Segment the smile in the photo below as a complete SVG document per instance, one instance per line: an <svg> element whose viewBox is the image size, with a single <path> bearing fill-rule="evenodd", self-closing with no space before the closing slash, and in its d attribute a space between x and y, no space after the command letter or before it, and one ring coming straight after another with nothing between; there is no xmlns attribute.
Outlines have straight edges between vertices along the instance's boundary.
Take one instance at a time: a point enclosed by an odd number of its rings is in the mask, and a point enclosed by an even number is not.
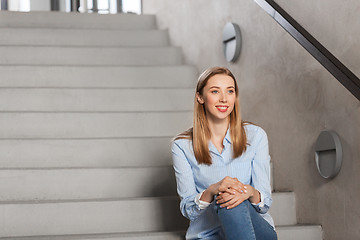
<svg viewBox="0 0 360 240"><path fill-rule="evenodd" d="M228 108L228 106L216 106L217 109L221 112L226 112Z"/></svg>

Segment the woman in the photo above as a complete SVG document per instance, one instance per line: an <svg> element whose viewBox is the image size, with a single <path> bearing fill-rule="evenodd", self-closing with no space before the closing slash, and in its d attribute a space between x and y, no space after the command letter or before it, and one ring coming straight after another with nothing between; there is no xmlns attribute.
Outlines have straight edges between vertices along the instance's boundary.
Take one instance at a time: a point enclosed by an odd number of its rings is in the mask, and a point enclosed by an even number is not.
<svg viewBox="0 0 360 240"><path fill-rule="evenodd" d="M262 240L277 239L272 217L267 213L272 203L270 181L270 157L268 151L268 143L266 134L262 128L241 120L240 109L238 98L239 91L235 78L227 68L215 67L208 69L200 75L197 85L194 106L194 118L193 127L177 136L172 144L172 154L177 183L177 189L181 199L180 208L183 215L191 221L185 239L212 239L245 240L258 239Z"/></svg>

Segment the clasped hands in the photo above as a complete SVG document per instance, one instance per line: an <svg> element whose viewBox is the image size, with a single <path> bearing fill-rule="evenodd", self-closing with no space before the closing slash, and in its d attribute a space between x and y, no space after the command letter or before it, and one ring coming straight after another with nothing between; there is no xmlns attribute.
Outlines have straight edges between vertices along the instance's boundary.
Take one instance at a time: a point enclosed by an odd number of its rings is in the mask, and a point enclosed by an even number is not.
<svg viewBox="0 0 360 240"><path fill-rule="evenodd" d="M238 178L225 177L224 179L214 185L214 195L217 195L216 199L216 203L219 204L221 208L225 208L230 209L235 207L242 203L244 201L250 198L254 195L257 190L250 185L244 184L237 179Z"/></svg>

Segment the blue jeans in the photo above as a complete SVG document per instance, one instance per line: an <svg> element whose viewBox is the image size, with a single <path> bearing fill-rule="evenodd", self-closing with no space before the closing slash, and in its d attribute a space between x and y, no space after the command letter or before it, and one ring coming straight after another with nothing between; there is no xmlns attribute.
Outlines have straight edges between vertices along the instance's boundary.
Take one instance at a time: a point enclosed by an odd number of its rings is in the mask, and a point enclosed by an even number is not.
<svg viewBox="0 0 360 240"><path fill-rule="evenodd" d="M277 234L274 230L272 226L260 215L248 200L247 200L232 209L220 208L219 204L215 204L215 210L218 216L220 221L227 240L277 240Z"/></svg>

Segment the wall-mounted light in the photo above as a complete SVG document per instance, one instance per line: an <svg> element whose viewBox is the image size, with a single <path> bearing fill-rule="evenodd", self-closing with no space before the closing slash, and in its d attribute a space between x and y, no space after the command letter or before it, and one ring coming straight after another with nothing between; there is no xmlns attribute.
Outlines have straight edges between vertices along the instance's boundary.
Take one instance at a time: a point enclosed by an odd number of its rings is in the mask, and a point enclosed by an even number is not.
<svg viewBox="0 0 360 240"><path fill-rule="evenodd" d="M222 39L225 58L228 62L235 62L238 58L240 54L241 46L241 38L240 29L238 25L230 22L225 25L223 32L223 36Z"/></svg>
<svg viewBox="0 0 360 240"><path fill-rule="evenodd" d="M315 151L315 159L318 171L323 178L334 178L339 172L341 168L342 162L342 148L341 144L340 139L336 133L332 131L322 131L319 136L316 142Z"/></svg>

